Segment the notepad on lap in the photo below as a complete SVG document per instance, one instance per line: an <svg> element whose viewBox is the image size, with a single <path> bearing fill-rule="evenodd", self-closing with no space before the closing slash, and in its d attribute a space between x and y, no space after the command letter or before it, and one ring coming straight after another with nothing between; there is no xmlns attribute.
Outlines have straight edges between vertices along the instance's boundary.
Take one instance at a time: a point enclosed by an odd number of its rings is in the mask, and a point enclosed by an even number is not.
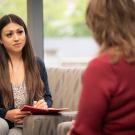
<svg viewBox="0 0 135 135"><path fill-rule="evenodd" d="M67 111L69 109L67 108L54 108L42 109L36 108L32 106L26 105L24 105L21 110L22 111L29 111L33 114L56 114L63 111Z"/></svg>

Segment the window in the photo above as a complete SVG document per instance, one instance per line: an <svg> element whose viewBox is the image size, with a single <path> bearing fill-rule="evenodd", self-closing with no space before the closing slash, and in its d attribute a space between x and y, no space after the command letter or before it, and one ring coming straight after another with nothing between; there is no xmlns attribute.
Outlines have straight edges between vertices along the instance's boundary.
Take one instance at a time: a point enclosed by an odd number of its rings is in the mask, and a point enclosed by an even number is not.
<svg viewBox="0 0 135 135"><path fill-rule="evenodd" d="M97 48L98 48L96 43L93 39L90 32L88 30L85 23L85 11L87 2L84 2L84 0L44 0L44 24L45 24L44 28L44 32L45 38L44 37L45 57L46 65L51 66L74 66L79 65L84 66L95 56L97 52Z"/></svg>
<svg viewBox="0 0 135 135"><path fill-rule="evenodd" d="M19 16L27 23L27 0L0 0L0 17L6 14L11 14L11 13L15 14Z"/></svg>

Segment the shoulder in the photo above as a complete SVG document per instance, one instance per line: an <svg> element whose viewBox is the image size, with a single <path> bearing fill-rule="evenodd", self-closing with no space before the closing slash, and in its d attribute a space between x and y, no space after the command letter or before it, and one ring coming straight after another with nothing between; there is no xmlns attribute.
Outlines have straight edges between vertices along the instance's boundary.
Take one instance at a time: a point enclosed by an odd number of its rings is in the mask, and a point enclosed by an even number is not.
<svg viewBox="0 0 135 135"><path fill-rule="evenodd" d="M91 69L101 71L101 72L105 71L105 72L109 71L116 72L118 73L120 68L122 68L124 64L125 67L125 60L121 56L119 57L117 62L113 62L112 57L112 52L110 51L106 51L108 52L105 52L98 56L96 58L89 62L88 67L87 69Z"/></svg>
<svg viewBox="0 0 135 135"><path fill-rule="evenodd" d="M41 75L46 72L45 63L44 62L40 57L36 57L36 62Z"/></svg>
<svg viewBox="0 0 135 135"><path fill-rule="evenodd" d="M39 67L40 66L44 66L44 62L40 57L36 57L36 61Z"/></svg>
<svg viewBox="0 0 135 135"><path fill-rule="evenodd" d="M106 68L111 68L113 65L110 59L110 57L109 53L104 53L100 55L94 59L90 62L89 61L88 68L92 68L100 70Z"/></svg>
<svg viewBox="0 0 135 135"><path fill-rule="evenodd" d="M114 66L118 66L116 65L111 63L111 61L109 59L109 55L107 54L101 54L101 55L92 60L88 65L83 75L83 84L89 89L91 89L91 87L94 89L100 90L99 89L107 96L115 93L115 91L119 82L118 79L118 75L117 68Z"/></svg>
<svg viewBox="0 0 135 135"><path fill-rule="evenodd" d="M86 79L93 77L97 78L95 79L96 81L99 77L99 80L101 77L101 80L109 78L110 79L116 80L118 72L117 74L117 64L113 64L110 59L110 55L107 53L103 53L105 54L102 54L97 57L91 61L89 63L84 73L84 78L88 78Z"/></svg>

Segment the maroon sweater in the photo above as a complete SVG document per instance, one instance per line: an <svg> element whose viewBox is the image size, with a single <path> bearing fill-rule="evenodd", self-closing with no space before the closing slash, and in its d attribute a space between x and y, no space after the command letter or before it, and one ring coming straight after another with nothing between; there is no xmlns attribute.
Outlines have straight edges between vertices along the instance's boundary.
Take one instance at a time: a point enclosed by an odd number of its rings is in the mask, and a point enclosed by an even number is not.
<svg viewBox="0 0 135 135"><path fill-rule="evenodd" d="M117 64L112 64L109 59L109 53L105 53L93 60L88 66L84 73L83 78L83 84L82 91L80 99L79 107L79 111L76 120L75 124L71 132L71 135L135 135L135 67L134 67L130 64L128 64L125 60L121 58Z"/></svg>

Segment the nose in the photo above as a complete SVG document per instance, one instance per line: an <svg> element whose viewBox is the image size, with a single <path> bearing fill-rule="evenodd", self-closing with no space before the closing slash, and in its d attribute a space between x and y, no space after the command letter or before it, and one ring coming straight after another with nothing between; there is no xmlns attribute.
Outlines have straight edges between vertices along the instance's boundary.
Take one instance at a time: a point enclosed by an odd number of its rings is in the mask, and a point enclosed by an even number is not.
<svg viewBox="0 0 135 135"><path fill-rule="evenodd" d="M18 41L19 40L19 36L15 33L13 37L14 41Z"/></svg>

